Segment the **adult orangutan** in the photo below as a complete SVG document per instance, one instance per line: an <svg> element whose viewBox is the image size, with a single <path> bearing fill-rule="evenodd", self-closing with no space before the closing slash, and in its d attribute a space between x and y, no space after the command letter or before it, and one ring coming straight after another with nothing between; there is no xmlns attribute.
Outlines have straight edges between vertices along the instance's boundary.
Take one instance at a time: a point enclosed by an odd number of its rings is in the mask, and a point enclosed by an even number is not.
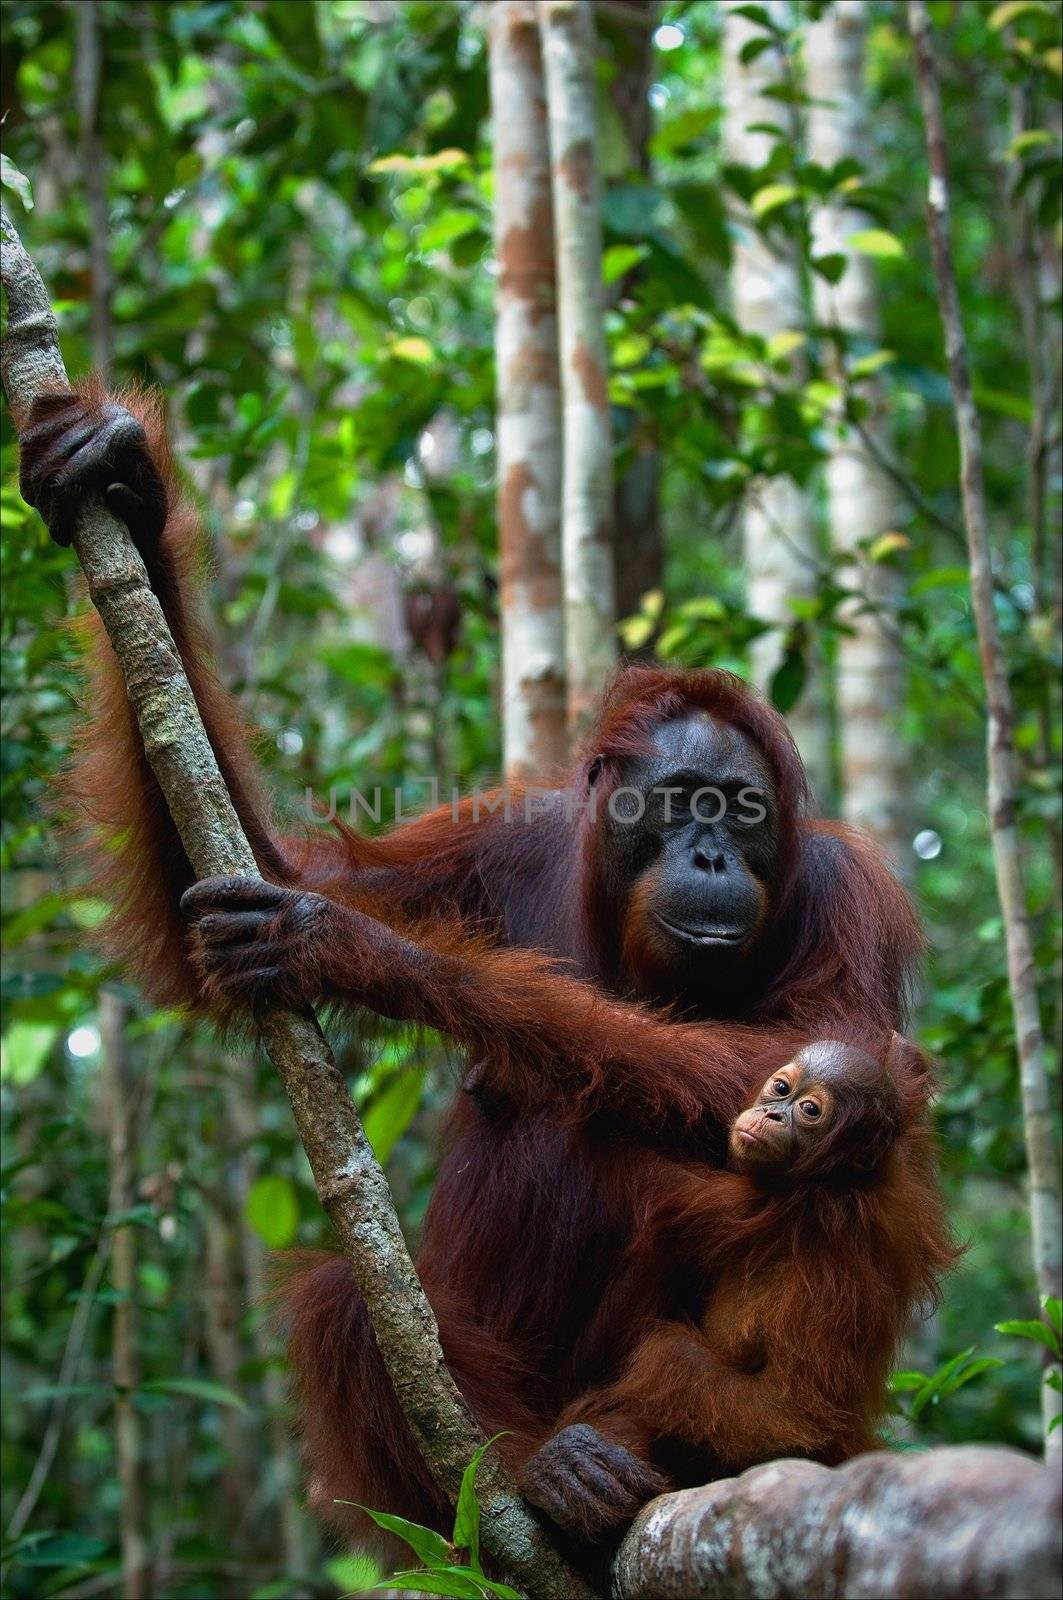
<svg viewBox="0 0 1063 1600"><path fill-rule="evenodd" d="M146 761L114 659L97 631L80 757L72 782L90 820L113 916L113 943L158 1001L205 1005L224 1018L263 998L344 1002L443 1028L469 1048L472 1064L457 1097L418 1260L449 1364L477 1420L502 1441L530 1494L564 1526L590 1540L623 1525L654 1490L695 1470L662 1431L625 1440L587 1423L557 1424L628 1369L664 1299L675 1318L701 1319L707 1290L678 1254L648 1302L629 1254L662 1198L662 1161L725 1161L728 1129L763 1079L813 1039L854 1033L882 1060L903 1017L905 979L921 945L909 903L871 843L850 830L808 819L802 766L781 718L727 673L629 669L615 681L585 753L566 783L532 808L442 810L374 840L344 828L297 841L276 838L262 808L240 721L212 674L188 598L193 519L180 501L158 411L140 396L111 400L93 384L40 401L23 438L22 491L63 542L83 494L96 489L129 525L166 615L264 880L213 880L197 885ZM397 1406L346 1264L319 1257L290 1280L291 1346L314 1494L326 1512L342 1497L442 1525L446 1514ZM920 1157L921 1097L911 1094L886 1236L939 1214L930 1163ZM906 1269L884 1277L890 1344L937 1266L938 1235L932 1223L904 1246ZM838 1280L864 1273L864 1234L838 1238ZM866 1418L881 1406L881 1361L858 1405ZM821 1371L841 1330L825 1318L815 1350ZM797 1230L793 1273L805 1271Z"/></svg>

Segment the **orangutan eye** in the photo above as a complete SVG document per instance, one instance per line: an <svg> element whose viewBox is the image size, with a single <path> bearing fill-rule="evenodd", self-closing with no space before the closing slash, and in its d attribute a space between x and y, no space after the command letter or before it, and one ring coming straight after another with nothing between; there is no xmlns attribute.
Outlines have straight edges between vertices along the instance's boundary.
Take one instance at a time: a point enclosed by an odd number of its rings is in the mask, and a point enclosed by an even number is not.
<svg viewBox="0 0 1063 1600"><path fill-rule="evenodd" d="M780 1078L773 1081L771 1085L772 1093L783 1098L790 1093L790 1086L787 1081Z"/></svg>
<svg viewBox="0 0 1063 1600"><path fill-rule="evenodd" d="M810 1100L805 1100L800 1103L800 1108L804 1115L814 1120L819 1118L822 1113L822 1109L818 1103Z"/></svg>

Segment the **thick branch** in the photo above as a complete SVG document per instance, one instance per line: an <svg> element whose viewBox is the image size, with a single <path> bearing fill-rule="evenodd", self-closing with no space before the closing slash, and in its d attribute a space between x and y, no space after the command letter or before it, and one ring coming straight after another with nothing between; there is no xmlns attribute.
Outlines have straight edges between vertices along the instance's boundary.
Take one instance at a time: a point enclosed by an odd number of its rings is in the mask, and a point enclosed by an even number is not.
<svg viewBox="0 0 1063 1600"><path fill-rule="evenodd" d="M963 1446L922 1453L865 1455L836 1470L794 1459L756 1467L737 1478L659 1498L642 1512L621 1547L614 1568L615 1600L784 1600L870 1600L884 1596L939 1600L1038 1599L1060 1595L1059 1523L1061 1496L1059 1475L1029 1458L998 1446Z"/></svg>
<svg viewBox="0 0 1063 1600"><path fill-rule="evenodd" d="M374 1156L326 1041L313 1015L274 1011L259 1022L265 1047L284 1084L320 1197L370 1312L374 1333L406 1417L435 1479L453 1500L480 1436L444 1364L435 1317L418 1281L398 1223L385 1175ZM73 541L90 590L120 664L147 754L197 875L257 874L256 862L230 801L165 619L125 526L113 518L98 497L88 499L80 516ZM2 214L3 280L8 302L8 322L2 349L2 377L16 423L24 422L38 393L67 383L56 327L43 283L7 216ZM559 1558L495 1457L488 1455L480 1469L485 1546L531 1597L572 1600L590 1592Z"/></svg>

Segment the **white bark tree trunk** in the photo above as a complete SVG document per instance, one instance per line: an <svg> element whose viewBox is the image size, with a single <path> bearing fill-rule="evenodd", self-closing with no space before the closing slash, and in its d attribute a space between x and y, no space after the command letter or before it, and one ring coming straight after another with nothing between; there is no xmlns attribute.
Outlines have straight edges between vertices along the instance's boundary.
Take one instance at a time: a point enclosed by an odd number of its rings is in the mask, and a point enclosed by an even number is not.
<svg viewBox="0 0 1063 1600"><path fill-rule="evenodd" d="M498 530L499 534L504 768L510 782L539 780L564 764L567 754L564 624L561 565L562 433L549 143L537 14L534 0L496 0L487 13L495 177L495 247L499 268L496 308Z"/></svg>
<svg viewBox="0 0 1063 1600"><path fill-rule="evenodd" d="M1060 1172L1037 987L1037 975L1017 819L1018 780L1014 744L1014 709L1005 655L998 627L984 485L981 422L973 394L964 323L953 262L946 137L930 20L925 0L910 0L908 15L913 38L927 142L929 174L928 222L960 449L961 489L970 564L970 581L988 709L988 809L998 889L1004 923L1008 978L1014 1013L1030 1191L1029 1199L1034 1267L1039 1293L1058 1298L1063 1290L1063 1229ZM1059 1397L1045 1385L1043 1407L1046 1426L1060 1411ZM1049 1447L1059 1453L1063 1427L1049 1435Z"/></svg>
<svg viewBox="0 0 1063 1600"><path fill-rule="evenodd" d="M790 477L779 477L754 486L749 495L743 521L747 600L752 615L777 626L751 647L751 674L757 686L766 691L781 660L784 631L794 620L790 599L811 597L816 592L818 555L814 514L808 495ZM758 123L779 123L786 115L786 106L763 91L785 80L779 49L769 48L747 63L740 59L745 44L764 38L764 30L738 11L739 0L722 0L724 144L728 161L753 168L766 162L774 143L772 135L752 129ZM744 331L768 337L783 331L803 331L806 322L797 267L790 250L770 246L749 215L742 215L732 245L731 289L734 317ZM830 738L821 658L813 645L810 655L808 676L798 702L787 718L819 797L826 798L830 781ZM770 0L766 10L781 23L787 11L781 0Z"/></svg>
<svg viewBox="0 0 1063 1600"><path fill-rule="evenodd" d="M612 463L601 267L601 207L597 149L595 34L591 0L541 0L539 11L549 122L557 265L564 448L562 534L569 735L581 737L617 657L612 535Z"/></svg>
<svg viewBox="0 0 1063 1600"><path fill-rule="evenodd" d="M874 833L903 875L909 875L910 853L905 825L907 761L897 730L905 685L895 614L903 592L899 572L888 564L867 559L867 546L890 528L896 511L892 486L855 429L834 437L826 473L829 526L834 548L848 557L841 576L865 598L846 607L844 619L853 634L839 638L837 660L836 695L841 751L842 814ZM850 0L825 12L808 30L805 53L809 151L814 162L827 167L847 157L864 160L868 137L864 82L864 54L868 7L865 0ZM878 294L873 261L847 245L850 234L869 224L866 216L842 205L819 206L812 222L815 254L844 254L847 268L837 285L818 275L814 278L815 314L819 324L877 341L879 334ZM866 426L874 437L885 437L884 393L872 378L860 391L872 407Z"/></svg>

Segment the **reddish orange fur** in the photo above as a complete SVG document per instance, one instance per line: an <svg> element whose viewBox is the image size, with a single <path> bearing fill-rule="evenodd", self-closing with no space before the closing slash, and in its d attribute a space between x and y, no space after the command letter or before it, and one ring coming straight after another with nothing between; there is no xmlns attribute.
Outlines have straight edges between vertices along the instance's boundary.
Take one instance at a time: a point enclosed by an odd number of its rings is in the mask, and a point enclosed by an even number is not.
<svg viewBox="0 0 1063 1600"><path fill-rule="evenodd" d="M145 558L263 876L328 896L336 907L336 941L297 952L292 964L305 988L452 1031L479 1059L474 1093L458 1096L418 1261L457 1378L486 1431L514 1430L506 1449L517 1465L563 1416L629 1371L632 1393L662 1412L628 1434L634 1447L651 1453L682 1397L659 1346L661 1303L625 1264L633 1241L647 1240L652 1203L672 1192L659 1161L722 1155L722 1132L766 1068L808 1039L855 1026L881 1039L903 1023L905 979L920 945L910 906L873 846L850 829L806 819L804 773L779 716L731 675L632 668L617 676L571 787L584 794L592 755L603 756L602 796L663 721L700 708L745 730L767 757L781 816L781 869L755 949L683 1018L645 1003L655 993L634 940L628 958L601 905L595 825L557 806L531 821L475 820L471 803L434 813L379 839L345 828L277 842L261 805L242 720L214 676L189 601L196 529L181 497L156 403L135 393L120 397L143 422L172 507L160 546ZM829 1212L810 1246L796 1214L752 1221L729 1179L716 1191L725 1285L749 1277L741 1258L782 1260L772 1327L800 1367L791 1432L813 1451L822 1435L817 1405L869 1416L880 1402L882 1366L914 1299L940 1266L936 1237L919 1226L937 1205L930 1165L913 1131L911 1151L868 1203L868 1217L849 1241L849 1218ZM85 721L69 786L84 813L103 889L114 906L109 942L157 1001L211 1006L189 956L178 898L193 876L145 760L111 651L91 621ZM341 1497L447 1525L387 1381L347 1266L330 1259L301 1265L283 1292L316 1501L345 1526L352 1515L332 1506ZM786 1420L781 1398L769 1415L751 1406L744 1439L723 1444L732 1465L776 1447ZM871 1365L851 1366L859 1329L878 1350ZM104 393L92 383L77 391L97 413ZM896 1266L880 1278L885 1237Z"/></svg>
<svg viewBox="0 0 1063 1600"><path fill-rule="evenodd" d="M940 1276L956 1259L936 1182L927 1115L929 1078L897 1061L903 1119L874 1172L767 1188L753 1176L698 1165L661 1162L642 1181L647 1200L630 1248L629 1272L658 1286L659 1302L647 1316L645 1332L618 1381L576 1403L559 1422L589 1421L622 1443L640 1435L656 1442L659 1457L679 1451L686 1466L710 1479L780 1456L807 1456L832 1465L873 1446L888 1403L887 1380L914 1305L934 1302ZM677 1262L686 1262L703 1286L703 1309L680 1319L668 1312L668 1278Z"/></svg>
<svg viewBox="0 0 1063 1600"><path fill-rule="evenodd" d="M72 766L62 786L84 830L94 887L112 909L104 935L107 948L137 971L147 990L160 1005L195 1001L199 986L188 957L185 922L178 909L179 896L194 876L147 760L119 667L96 611L90 611L79 623L88 680ZM213 670L207 634L188 599L198 569L198 522L183 498L158 399L139 390L125 390L113 396L142 421L154 459L166 485L170 512L157 558L148 566L219 762L264 874L279 880L283 865L260 818L260 786L249 754L247 725ZM97 415L109 394L98 380L89 377L74 388Z"/></svg>

